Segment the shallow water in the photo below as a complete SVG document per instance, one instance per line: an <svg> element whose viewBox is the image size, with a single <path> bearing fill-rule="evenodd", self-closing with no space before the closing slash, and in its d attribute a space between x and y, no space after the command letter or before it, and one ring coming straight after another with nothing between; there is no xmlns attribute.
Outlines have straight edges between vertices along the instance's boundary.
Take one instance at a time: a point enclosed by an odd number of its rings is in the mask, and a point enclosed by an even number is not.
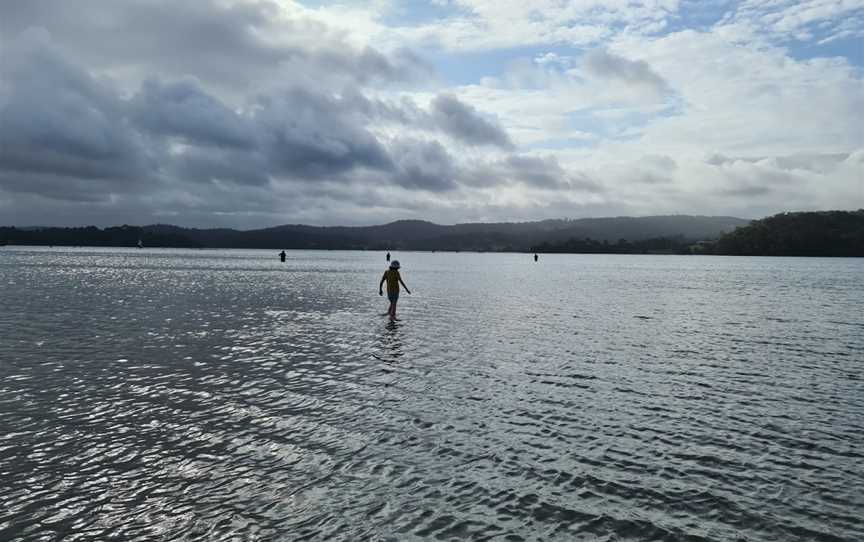
<svg viewBox="0 0 864 542"><path fill-rule="evenodd" d="M402 294L396 325L388 325L376 287L386 264L380 253L294 251L282 265L274 251L5 248L0 259L0 540L576 540L864 540L864 260L647 256L542 255L538 263L522 254L398 253L411 295Z"/></svg>

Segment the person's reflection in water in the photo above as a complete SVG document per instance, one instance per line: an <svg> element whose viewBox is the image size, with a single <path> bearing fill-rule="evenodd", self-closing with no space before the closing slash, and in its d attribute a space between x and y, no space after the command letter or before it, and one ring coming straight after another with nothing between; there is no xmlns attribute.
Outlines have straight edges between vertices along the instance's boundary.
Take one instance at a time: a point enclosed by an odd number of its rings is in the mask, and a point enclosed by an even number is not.
<svg viewBox="0 0 864 542"><path fill-rule="evenodd" d="M403 342L400 330L400 324L395 321L389 321L379 336L379 347L380 355L376 355L375 357L387 363L396 363L403 355Z"/></svg>

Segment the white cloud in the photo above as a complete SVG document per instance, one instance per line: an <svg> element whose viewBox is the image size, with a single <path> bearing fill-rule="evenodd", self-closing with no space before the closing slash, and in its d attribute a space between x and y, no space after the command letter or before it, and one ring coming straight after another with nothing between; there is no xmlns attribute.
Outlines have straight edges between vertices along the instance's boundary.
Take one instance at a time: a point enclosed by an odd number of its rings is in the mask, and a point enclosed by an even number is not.
<svg viewBox="0 0 864 542"><path fill-rule="evenodd" d="M733 44L713 34L687 31L648 41L643 40L621 41L614 49L645 59L667 81L682 102L681 114L658 119L643 130L640 143L664 147L664 152L672 148L679 153L701 151L705 148L747 155L787 154L804 151L825 152L847 152L863 144L860 113L864 108L864 84L859 71L841 59L792 60L779 49L755 49Z"/></svg>
<svg viewBox="0 0 864 542"><path fill-rule="evenodd" d="M613 35L615 25L625 25L630 33L655 32L666 19L677 11L679 4L677 0L653 0L638 2L623 0L581 0L577 1L541 0L526 2L519 0L453 0L450 5L459 8L458 14L449 19L399 30L406 41L434 44L450 50L475 50L543 44L567 44L586 45L595 44Z"/></svg>
<svg viewBox="0 0 864 542"><path fill-rule="evenodd" d="M759 35L778 42L819 40L825 42L844 37L864 37L864 0L777 0L770 2L759 0L745 0L726 16L721 24L746 28L754 35Z"/></svg>
<svg viewBox="0 0 864 542"><path fill-rule="evenodd" d="M5 148L0 165L0 206L19 220L47 213L67 222L132 220L252 226L282 222L371 223L407 216L445 221L526 219L611 214L697 213L757 216L790 209L864 207L864 86L861 69L845 57L794 59L784 47L797 40L824 42L862 35L862 1L740 2L714 27L660 34L673 25L687 27L686 4L676 1L541 1L441 0L450 16L394 24L407 5L389 1L331 4L311 8L292 1L171 3L167 0L130 1L122 5L106 0L80 5L53 0L0 5L0 111ZM445 70L451 54L489 52L509 60L508 69L489 72L478 61L473 83L447 87L422 58L436 57ZM546 46L546 51L512 52L507 47ZM19 41L21 28L44 38Z"/></svg>

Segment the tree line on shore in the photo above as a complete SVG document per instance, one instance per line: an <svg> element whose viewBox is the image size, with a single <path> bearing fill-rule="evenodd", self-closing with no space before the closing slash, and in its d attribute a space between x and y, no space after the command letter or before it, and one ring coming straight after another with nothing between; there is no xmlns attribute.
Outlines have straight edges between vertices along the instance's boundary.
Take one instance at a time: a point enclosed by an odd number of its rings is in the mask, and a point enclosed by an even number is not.
<svg viewBox="0 0 864 542"><path fill-rule="evenodd" d="M663 237L632 242L622 239L613 244L589 239L572 239L557 243L545 243L532 247L535 252L566 253L683 254L732 255L757 256L815 256L838 257L864 257L864 208L855 211L787 212L757 220L711 240L694 240L679 236L668 238Z"/></svg>
<svg viewBox="0 0 864 542"><path fill-rule="evenodd" d="M583 219L571 222L551 221L532 223L470 224L443 226L421 221L403 221L381 226L357 228L319 228L308 226L285 226L245 232L227 229L215 230L199 230L160 225L140 227L126 225L101 229L93 226L76 228L28 228L0 227L0 244L76 246L136 246L140 243L147 247L206 248L277 248L382 250L386 249L429 250L526 251L544 253L679 254L754 255L777 256L864 256L864 209L854 211L788 212L749 222L733 219L718 223L716 217L661 217L598 219ZM610 232L630 231L645 224L658 226L656 232L673 231L677 224L695 224L717 228L719 224L735 224L735 220L747 224L703 238L695 237L694 231L646 238L618 238L616 242L608 238ZM382 240L382 233L391 236L402 234L401 238L392 241ZM598 223L608 228L604 230L597 228Z"/></svg>
<svg viewBox="0 0 864 542"><path fill-rule="evenodd" d="M720 237L712 248L712 253L731 255L794 256L835 256L858 257L864 256L864 208L856 211L832 211L783 213L751 222L748 226L737 229Z"/></svg>

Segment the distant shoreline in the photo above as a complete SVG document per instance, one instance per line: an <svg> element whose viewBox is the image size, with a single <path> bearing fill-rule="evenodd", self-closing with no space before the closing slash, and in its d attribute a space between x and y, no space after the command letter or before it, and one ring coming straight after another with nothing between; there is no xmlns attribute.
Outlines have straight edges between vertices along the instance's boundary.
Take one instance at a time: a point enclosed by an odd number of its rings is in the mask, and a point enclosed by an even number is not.
<svg viewBox="0 0 864 542"><path fill-rule="evenodd" d="M507 254L530 255L535 253L541 256L576 255L621 256L660 256L664 257L673 256L696 257L702 256L717 257L793 258L864 258L864 256L798 255L751 255L700 253L676 253L658 252L654 253L646 252L619 253L613 252L545 252L521 251L447 250L400 249L400 253L411 253L432 254L436 253L449 254ZM156 246L140 249L136 246L113 245L38 245L9 244L4 247L15 248L93 249L127 249L131 252L143 250L210 251L252 251L271 252L281 250L288 252L381 252L381 250L373 249L330 248L326 249L318 248L286 248L282 249L264 248L222 247L162 247ZM0 252L4 246L0 244Z"/></svg>
<svg viewBox="0 0 864 542"><path fill-rule="evenodd" d="M791 256L864 257L864 212L859 211L831 211L784 213L753 221L735 218L680 215L644 217L621 217L512 223L474 223L445 226L423 221L409 220L369 227L323 227L288 225L256 230L209 229L184 228L170 225L63 228L30 228L0 227L0 244L37 246L142 247L289 250L331 250L457 252L607 254Z"/></svg>

